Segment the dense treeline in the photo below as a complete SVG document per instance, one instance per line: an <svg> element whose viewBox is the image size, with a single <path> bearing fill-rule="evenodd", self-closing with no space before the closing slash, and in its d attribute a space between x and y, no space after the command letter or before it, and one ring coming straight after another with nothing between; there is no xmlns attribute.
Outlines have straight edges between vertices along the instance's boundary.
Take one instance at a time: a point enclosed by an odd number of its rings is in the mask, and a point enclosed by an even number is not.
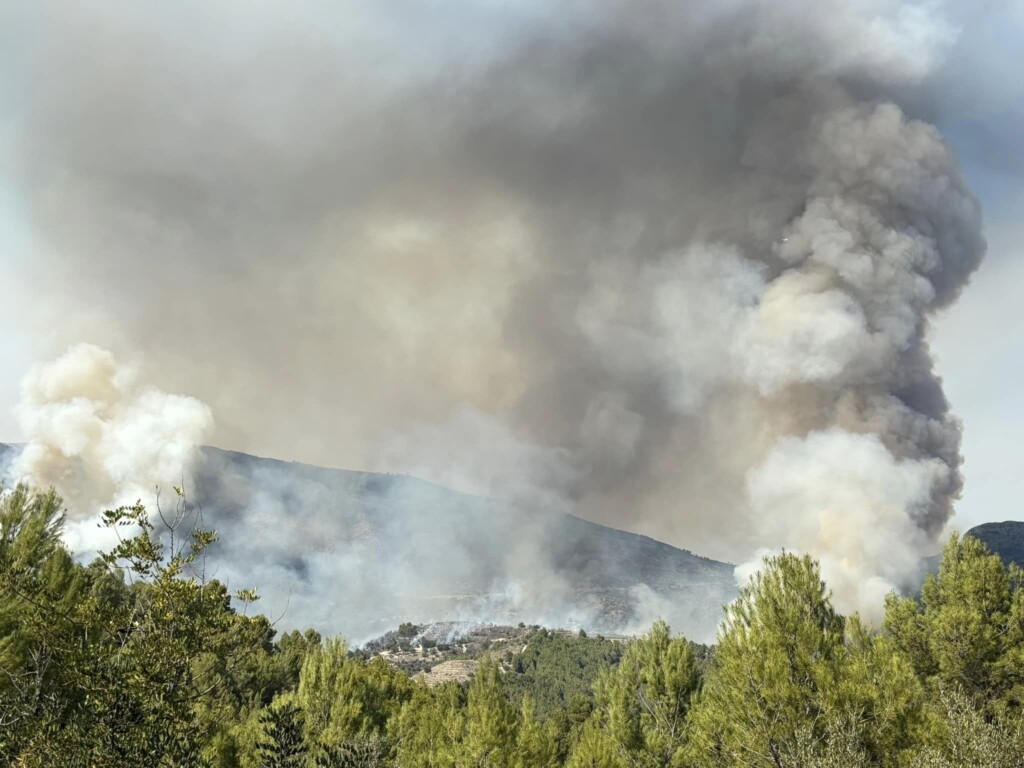
<svg viewBox="0 0 1024 768"><path fill-rule="evenodd" d="M230 596L222 584L204 578L204 553L214 536L196 527L181 493L173 510L157 514L158 530L140 505L107 512L103 523L123 535L117 546L89 566L76 564L61 545L61 501L53 492L37 493L19 486L0 499L0 760L4 765L112 768L199 766L226 768L375 766L487 768L652 768L661 767L857 768L861 766L1018 768L1024 765L1024 593L1020 569L1008 568L973 538L954 538L946 545L938 575L927 580L919 597L889 597L883 626L876 630L834 611L814 560L789 554L772 557L730 608L711 657L658 622L646 637L627 643L538 631L520 654L482 660L471 682L429 688L381 660L350 653L342 640L295 632L278 637L266 617L245 615L256 594L243 591Z"/></svg>
<svg viewBox="0 0 1024 768"><path fill-rule="evenodd" d="M568 709L589 709L592 705L592 689L600 669L618 665L624 650L624 643L599 636L591 638L584 633L576 636L541 629L531 636L521 653L505 655L503 666L512 673L505 676L503 683L509 698L518 703L525 697L532 698L539 716L545 719L562 715Z"/></svg>

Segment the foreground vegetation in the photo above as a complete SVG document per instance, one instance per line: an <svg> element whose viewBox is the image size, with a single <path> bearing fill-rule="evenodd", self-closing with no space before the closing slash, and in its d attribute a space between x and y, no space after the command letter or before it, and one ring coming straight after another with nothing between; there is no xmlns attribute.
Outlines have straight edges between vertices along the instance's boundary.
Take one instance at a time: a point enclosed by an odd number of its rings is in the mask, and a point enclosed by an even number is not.
<svg viewBox="0 0 1024 768"><path fill-rule="evenodd" d="M219 768L386 766L409 768L631 768L682 767L849 768L873 766L1010 768L1024 766L1024 594L1020 569L1008 568L972 537L948 542L937 577L929 577L919 597L889 597L883 626L876 631L834 611L814 560L789 554L772 557L731 607L711 657L658 622L646 637L626 644L540 632L515 656L482 659L471 682L429 688L377 658L350 653L341 639L323 639L313 631L277 635L266 617L245 615L255 593L229 595L222 584L204 579L204 553L214 535L197 528L181 494L157 531L140 504L106 513L104 524L125 536L114 549L87 567L74 562L61 544L61 499L20 486L0 499L0 765L110 768L209 766Z"/></svg>

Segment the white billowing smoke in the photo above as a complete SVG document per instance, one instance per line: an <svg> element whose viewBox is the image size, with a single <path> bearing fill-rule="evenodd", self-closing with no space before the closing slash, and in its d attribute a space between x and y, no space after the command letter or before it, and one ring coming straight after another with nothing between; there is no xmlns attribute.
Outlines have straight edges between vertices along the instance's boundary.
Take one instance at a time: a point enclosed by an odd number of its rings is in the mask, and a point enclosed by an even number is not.
<svg viewBox="0 0 1024 768"><path fill-rule="evenodd" d="M27 442L8 470L13 481L27 481L41 487L54 486L65 499L69 518L68 543L73 551L89 550L104 539L95 533L95 516L105 508L141 500L148 505L154 501L156 488L183 483L197 448L210 433L214 422L209 407L195 398L167 393L141 383L135 366L120 363L111 352L85 342L71 347L56 360L34 367L23 379L21 400L15 413Z"/></svg>
<svg viewBox="0 0 1024 768"><path fill-rule="evenodd" d="M93 17L42 14L48 45L40 48L38 97L23 128L25 166L18 169L42 248L35 263L58 308L40 321L63 342L89 336L161 351L162 380L211 404L218 416L216 442L236 449L331 466L411 472L527 505L561 506L591 520L642 533L717 558L745 564L763 547L805 550L822 560L841 608L872 611L884 591L913 583L919 558L936 545L961 490L960 426L949 409L927 345L928 318L955 299L984 255L980 213L931 117L928 81L957 37L940 3L885 0L679 2L606 0L517 21L495 17L493 46L460 58L462 37L411 64L315 35L302 18L249 9L235 44L246 56L185 44L138 5L129 37ZM135 412L153 414L146 398L175 403L183 415L147 426L189 424L182 446L200 438L209 421L198 404L150 394L108 372L97 391L28 408L27 427L41 459L90 468L110 489L134 473L151 483L151 459L115 460ZM183 3L180 22L190 28L222 28L211 5ZM171 262L176 322L167 323L166 286L151 277ZM310 531L333 524L323 505L307 512ZM522 545L514 558L520 574L537 549ZM249 533L276 542L274 526L260 522ZM95 295L124 297L107 316ZM279 568L302 575L304 566L285 557ZM288 506L284 491L268 509Z"/></svg>
<svg viewBox="0 0 1024 768"><path fill-rule="evenodd" d="M747 374L766 395L788 385L808 383L825 392L833 410L827 430L809 433L804 439L783 436L747 477L753 523L768 541L812 553L821 560L841 608L877 614L885 592L912 584L922 556L952 512L951 503L959 491L959 424L946 414L927 414L896 394L919 381L934 381L917 369L926 314L956 292L976 266L979 250L961 234L977 230L977 207L958 184L954 160L933 127L905 119L894 105L842 110L821 119L818 137L806 153L816 172L803 213L787 226L776 252L786 269L765 291L755 322L741 336Z"/></svg>
<svg viewBox="0 0 1024 768"><path fill-rule="evenodd" d="M877 436L832 429L798 437L781 437L764 461L749 473L747 483L752 522L764 540L786 549L812 553L818 558L839 607L844 611L860 610L872 621L878 621L886 593L906 585L920 567L920 556L930 543L917 521L927 514L936 488L948 483L949 467L937 459L896 459ZM741 566L740 574L757 565L756 561Z"/></svg>

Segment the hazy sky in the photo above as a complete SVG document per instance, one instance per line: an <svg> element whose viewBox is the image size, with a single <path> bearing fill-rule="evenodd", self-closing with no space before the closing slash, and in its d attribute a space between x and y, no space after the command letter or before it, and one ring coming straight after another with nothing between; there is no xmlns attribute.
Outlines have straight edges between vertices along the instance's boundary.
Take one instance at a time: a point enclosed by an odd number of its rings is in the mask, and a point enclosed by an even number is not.
<svg viewBox="0 0 1024 768"><path fill-rule="evenodd" d="M961 40L943 75L954 85L948 92L957 96L942 108L939 126L956 149L969 180L983 206L989 247L986 260L961 298L937 324L932 336L940 370L954 410L964 421L965 493L958 507L957 521L964 528L989 520L1024 519L1024 454L1015 441L1024 429L1024 325L1020 308L1024 292L1024 81L1016 74L1024 64L1024 2L983 3L975 16L965 18Z"/></svg>
<svg viewBox="0 0 1024 768"><path fill-rule="evenodd" d="M931 338L953 410L963 419L966 486L955 521L963 528L988 520L1024 518L1019 506L1024 494L1024 455L1014 441L1024 425L1021 383L1024 372L1024 293L1024 82L1019 75L1024 69L1024 3L1013 0L986 3L970 2L954 6L952 16L960 28L960 38L929 92L934 102L926 108L959 155L964 171L983 206L989 247L987 258L958 302L935 325ZM485 59L515 35L519 25L547 12L548 3L466 1L439 6L411 2L367 3L362 11L354 4L339 4L329 13L314 12L315 4L294 4L296 15L308 17L309 25L333 27L351 44L363 46L380 65L374 76L401 78L404 73L445 61ZM14 308L45 288L13 278L20 265L34 258L27 201L0 179L0 300L0 438L13 441L21 438L10 412L18 397L19 380L34 360L51 355L39 342L38 329L27 329ZM14 159L10 133L19 117L33 108L32 35L31 10L16 9L13 3L0 13L0 170ZM225 23L223 44L244 46ZM582 5L567 4L566 15L585 13ZM279 456L290 458L289 446L281 446ZM181 23L169 15L162 24ZM6 14L19 23L3 24Z"/></svg>

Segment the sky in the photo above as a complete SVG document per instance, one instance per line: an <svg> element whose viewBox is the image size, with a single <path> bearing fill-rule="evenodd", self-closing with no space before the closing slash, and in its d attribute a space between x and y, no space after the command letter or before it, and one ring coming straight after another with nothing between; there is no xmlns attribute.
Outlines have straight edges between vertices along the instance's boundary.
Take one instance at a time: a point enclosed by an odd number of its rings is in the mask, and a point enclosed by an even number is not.
<svg viewBox="0 0 1024 768"><path fill-rule="evenodd" d="M1024 424L1024 404L1020 383L1024 377L1024 313L1020 299L1024 275L1024 82L1019 77L1024 39L1024 2L954 3L950 11L960 34L928 89L932 102L925 107L958 155L968 181L983 207L988 256L958 301L935 320L929 336L952 408L964 423L965 488L953 524L965 529L984 521L1024 518L1019 502L1024 496L1024 455L1014 443ZM341 5L328 16L313 11L314 3L296 4L294 23L330 35L334 29L355 45L363 45L379 65L374 76L398 80L421 67L485 60L515 37L520 27L547 13L545 3L500 3L493 0L432 6L416 3ZM17 187L0 181L0 438L11 441L24 439L12 415L22 378L32 364L51 355L37 327L26 323L21 313L42 285L27 284L22 276L35 253L30 206ZM0 24L5 76L0 76L0 169L17 160L11 135L20 116L34 108L35 75L32 70L32 25ZM227 32L223 38L227 57L244 54L244 34ZM291 445L267 446L282 458L303 458L303 451ZM580 4L569 4L565 16L586 15ZM183 22L169 15L158 22L172 26ZM232 5L224 4L224 21L229 23Z"/></svg>
<svg viewBox="0 0 1024 768"><path fill-rule="evenodd" d="M1012 73L1021 66L1024 41L1024 2L988 4L978 15L966 18L961 39L942 76L957 84L958 98L943 108L938 125L956 150L970 184L983 207L988 248L986 259L959 301L938 320L931 337L952 408L964 422L965 489L954 520L962 530L982 522L1024 519L1021 499L1024 492L1024 456L1015 443L1024 426L1024 320L1020 307L1024 284L1024 82Z"/></svg>

